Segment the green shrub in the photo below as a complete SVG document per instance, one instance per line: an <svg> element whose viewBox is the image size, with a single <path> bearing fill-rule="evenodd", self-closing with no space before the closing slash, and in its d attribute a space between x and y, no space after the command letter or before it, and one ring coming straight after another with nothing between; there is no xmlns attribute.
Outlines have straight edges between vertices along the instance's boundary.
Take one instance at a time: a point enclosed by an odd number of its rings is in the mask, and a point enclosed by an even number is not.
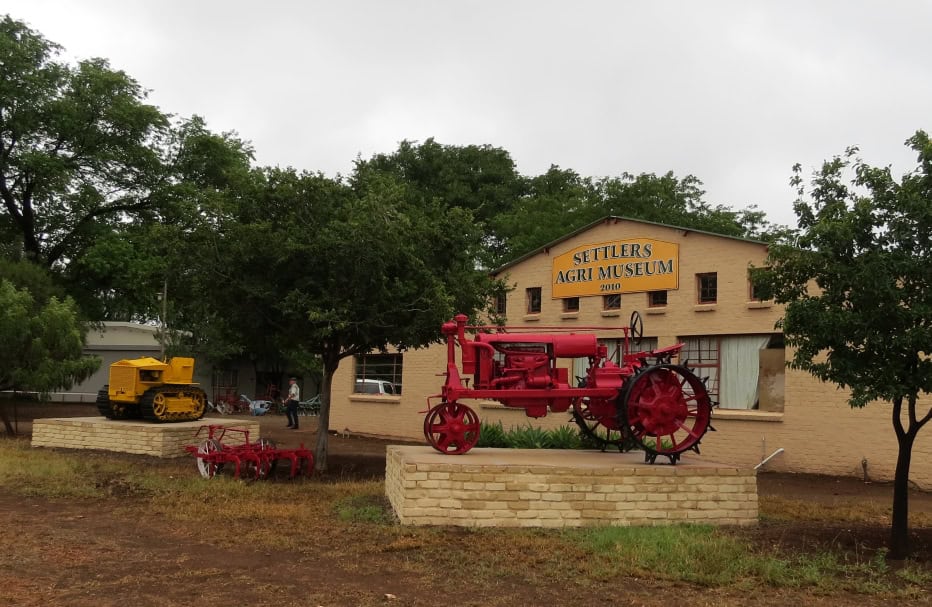
<svg viewBox="0 0 932 607"><path fill-rule="evenodd" d="M548 432L549 436L549 444L548 448L559 449L578 449L582 448L582 438L577 428L565 425L561 426Z"/></svg>
<svg viewBox="0 0 932 607"><path fill-rule="evenodd" d="M550 447L550 438L547 431L539 427L529 425L516 428L511 428L507 434L508 445L510 448L523 449L545 449Z"/></svg>
<svg viewBox="0 0 932 607"><path fill-rule="evenodd" d="M543 449L578 449L593 448L590 444L585 442L585 438L575 426L564 425L552 430L548 430L533 426L529 424L517 427L512 426L506 431L500 421L493 424L482 422L480 428L480 436L476 446L488 448Z"/></svg>
<svg viewBox="0 0 932 607"><path fill-rule="evenodd" d="M505 448L509 447L506 433L500 421L494 425L482 421L480 428L480 435L476 446L490 448Z"/></svg>

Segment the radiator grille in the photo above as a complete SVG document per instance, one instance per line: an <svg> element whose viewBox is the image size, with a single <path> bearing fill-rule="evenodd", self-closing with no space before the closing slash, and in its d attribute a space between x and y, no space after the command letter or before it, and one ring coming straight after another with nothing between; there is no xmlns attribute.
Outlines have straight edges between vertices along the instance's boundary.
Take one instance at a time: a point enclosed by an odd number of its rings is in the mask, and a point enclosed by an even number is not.
<svg viewBox="0 0 932 607"><path fill-rule="evenodd" d="M110 371L110 385L109 390L110 394L134 394L137 371L136 367L121 367L113 366Z"/></svg>

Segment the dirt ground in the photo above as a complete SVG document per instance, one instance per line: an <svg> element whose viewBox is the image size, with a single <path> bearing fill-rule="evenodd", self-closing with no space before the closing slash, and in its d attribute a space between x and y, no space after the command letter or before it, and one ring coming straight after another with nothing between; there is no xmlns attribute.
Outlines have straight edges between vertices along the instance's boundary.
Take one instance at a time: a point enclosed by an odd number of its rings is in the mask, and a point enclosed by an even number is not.
<svg viewBox="0 0 932 607"><path fill-rule="evenodd" d="M475 584L451 571L437 571L435 576L413 575L406 565L411 555L405 550L372 549L362 562L347 562L340 545L365 540L346 530L336 530L330 543L313 550L276 552L205 543L192 534L159 520L134 520L130 513L110 502L64 501L17 497L0 491L0 603L27 606L37 605L98 606L131 604L138 607L187 604L292 606L411 605L667 605L674 601L705 605L824 605L865 606L885 604L879 598L860 595L824 596L808 591L781 588L755 597L735 588L713 589L634 579L594 580L582 589L555 570L551 583L530 585L521 579ZM861 523L813 522L780 522L764 520L757 528L746 531L750 540L760 545L804 552L837 545L854 552L871 552L885 545L889 531L887 519ZM886 483L864 483L857 479L768 473L758 475L759 496L802 500L830 510L868 502L888 510L893 489ZM330 476L343 479L370 479L384 476L386 441L335 434L330 441ZM314 446L317 419L301 417L301 430L286 429L284 416L261 417L262 434L283 447ZM18 408L18 432L29 435L32 417L94 415L93 406L42 407L35 405ZM926 567L932 567L932 528L913 529L914 556ZM910 500L910 513L932 513L932 492L913 491ZM931 605L932 593L912 600L897 600L896 605ZM468 541L457 530L444 535L451 542Z"/></svg>

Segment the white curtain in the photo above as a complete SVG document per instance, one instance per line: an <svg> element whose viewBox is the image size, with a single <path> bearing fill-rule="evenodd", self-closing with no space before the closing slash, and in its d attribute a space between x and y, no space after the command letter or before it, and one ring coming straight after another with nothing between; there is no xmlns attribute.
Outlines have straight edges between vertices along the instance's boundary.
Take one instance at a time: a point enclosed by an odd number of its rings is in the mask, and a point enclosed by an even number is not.
<svg viewBox="0 0 932 607"><path fill-rule="evenodd" d="M767 346L770 339L770 335L750 335L721 337L719 401L722 409L752 409L758 400L759 358L759 351Z"/></svg>

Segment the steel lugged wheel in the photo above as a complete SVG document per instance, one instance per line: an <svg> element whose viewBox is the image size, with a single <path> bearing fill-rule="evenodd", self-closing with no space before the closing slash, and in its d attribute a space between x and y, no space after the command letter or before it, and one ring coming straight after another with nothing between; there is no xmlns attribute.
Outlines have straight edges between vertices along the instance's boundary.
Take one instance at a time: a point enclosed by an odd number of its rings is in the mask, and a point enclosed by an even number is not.
<svg viewBox="0 0 932 607"><path fill-rule="evenodd" d="M159 420L164 420L167 418L168 408L168 402L165 394L161 392L156 392L153 397L152 402L152 410L155 417Z"/></svg>
<svg viewBox="0 0 932 607"><path fill-rule="evenodd" d="M436 450L446 454L462 454L467 452L478 442L480 431L480 425L478 416L470 407L456 402L442 402L431 409L425 418L424 425L424 433L427 440Z"/></svg>
<svg viewBox="0 0 932 607"><path fill-rule="evenodd" d="M623 425L619 424L619 411L615 400L583 398L584 399L574 399L572 417L582 433L603 451L610 446L618 448L621 452L629 449L627 438Z"/></svg>
<svg viewBox="0 0 932 607"><path fill-rule="evenodd" d="M202 477L209 479L221 472L223 468L223 464L209 461L208 457L222 451L222 446L216 439L207 439L198 446L196 461L198 470Z"/></svg>
<svg viewBox="0 0 932 607"><path fill-rule="evenodd" d="M700 441L709 428L711 415L711 401L703 382L684 366L665 364L649 368L632 379L623 394L622 420L636 445L645 450L647 461L653 462L659 454L667 457L675 464L681 453L690 449L697 451Z"/></svg>

